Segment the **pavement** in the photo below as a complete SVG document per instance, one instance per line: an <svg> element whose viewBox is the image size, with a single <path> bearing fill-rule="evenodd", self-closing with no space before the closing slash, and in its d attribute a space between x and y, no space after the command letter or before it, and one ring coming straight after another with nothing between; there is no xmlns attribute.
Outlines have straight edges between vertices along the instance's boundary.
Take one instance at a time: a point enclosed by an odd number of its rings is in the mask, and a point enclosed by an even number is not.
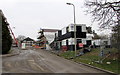
<svg viewBox="0 0 120 75"><path fill-rule="evenodd" d="M15 52L12 54L10 54L3 56L2 61L2 72L5 73L44 73L51 72L51 71L44 67L41 63L41 62L38 61L39 57L39 53L38 53L33 50L20 50L20 54L19 52Z"/></svg>
<svg viewBox="0 0 120 75"><path fill-rule="evenodd" d="M2 72L5 73L101 73L107 75L105 74L110 75L111 75L111 74L104 71L99 70L94 68L92 68L88 66L82 65L84 64L79 64L70 60L65 59L61 57L57 56L54 54L52 54L48 51L43 50L39 49L38 50L32 49L34 50L29 49L27 50L20 50L19 54L18 55L10 56L6 56L6 57L4 56L2 60Z"/></svg>
<svg viewBox="0 0 120 75"><path fill-rule="evenodd" d="M14 47L16 48L12 48L10 53L2 55L0 55L0 57L6 57L18 55L20 54L20 51L18 47Z"/></svg>

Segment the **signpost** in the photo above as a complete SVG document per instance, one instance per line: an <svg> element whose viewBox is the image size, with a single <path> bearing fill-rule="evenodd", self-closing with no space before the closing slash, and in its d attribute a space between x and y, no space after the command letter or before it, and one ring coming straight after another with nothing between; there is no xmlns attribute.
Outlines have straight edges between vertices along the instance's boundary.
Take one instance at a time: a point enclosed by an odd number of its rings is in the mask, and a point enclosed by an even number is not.
<svg viewBox="0 0 120 75"><path fill-rule="evenodd" d="M101 58L100 59L100 63L103 63L104 57L105 44L102 40L100 43L100 54Z"/></svg>
<svg viewBox="0 0 120 75"><path fill-rule="evenodd" d="M85 54L83 52L83 45L84 47L83 43L80 43L78 44L81 49L80 54L81 55Z"/></svg>

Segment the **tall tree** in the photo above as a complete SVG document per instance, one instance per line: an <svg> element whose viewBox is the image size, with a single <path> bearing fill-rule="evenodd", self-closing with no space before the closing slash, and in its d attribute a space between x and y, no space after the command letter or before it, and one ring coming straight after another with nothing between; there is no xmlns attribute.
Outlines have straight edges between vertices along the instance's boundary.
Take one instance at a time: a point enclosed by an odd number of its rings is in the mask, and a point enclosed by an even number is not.
<svg viewBox="0 0 120 75"><path fill-rule="evenodd" d="M23 35L19 35L17 38L17 40L21 41L25 39L26 37Z"/></svg>
<svg viewBox="0 0 120 75"><path fill-rule="evenodd" d="M12 42L12 38L10 34L10 32L8 26L9 25L5 17L1 14L0 14L2 18L2 54L7 54L11 48Z"/></svg>
<svg viewBox="0 0 120 75"><path fill-rule="evenodd" d="M113 31L111 39L112 43L112 45L120 50L120 45L119 47L120 43L120 25L117 25L113 27L112 30Z"/></svg>
<svg viewBox="0 0 120 75"><path fill-rule="evenodd" d="M93 39L100 39L100 37L93 29L93 36L94 34Z"/></svg>
<svg viewBox="0 0 120 75"><path fill-rule="evenodd" d="M87 31L87 33L92 34L92 29L89 25L89 27L86 27Z"/></svg>
<svg viewBox="0 0 120 75"><path fill-rule="evenodd" d="M96 21L98 21L99 24L98 24L100 28L100 29L111 28L112 28L113 32L112 36L112 40L116 41L115 44L118 45L120 44L119 41L120 43L120 38L119 40L120 36L120 1L118 0L112 0L114 1L110 0L112 1L108 0L86 0L85 3L85 5L87 8L86 12L91 14L93 17L93 22ZM118 49L120 49L120 46L117 46Z"/></svg>
<svg viewBox="0 0 120 75"><path fill-rule="evenodd" d="M112 26L118 25L120 20L120 1L116 0L111 1L109 0L86 0L85 3L86 8L87 6L87 10L85 10L93 16L93 21L98 21L99 25L100 28L104 28Z"/></svg>

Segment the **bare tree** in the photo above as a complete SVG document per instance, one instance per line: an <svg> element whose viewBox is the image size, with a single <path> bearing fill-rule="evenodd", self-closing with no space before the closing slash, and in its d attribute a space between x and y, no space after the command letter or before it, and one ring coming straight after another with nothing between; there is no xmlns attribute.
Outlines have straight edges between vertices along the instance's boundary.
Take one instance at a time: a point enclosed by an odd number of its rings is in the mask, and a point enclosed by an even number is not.
<svg viewBox="0 0 120 75"><path fill-rule="evenodd" d="M120 45L119 47L120 43L120 25L117 25L112 28L112 33L113 31L111 38L112 44L114 47L119 49L120 51Z"/></svg>
<svg viewBox="0 0 120 75"><path fill-rule="evenodd" d="M25 39L26 37L24 35L20 35L16 38L20 41L21 41Z"/></svg>
<svg viewBox="0 0 120 75"><path fill-rule="evenodd" d="M86 0L85 3L86 8L87 6L87 10L85 10L93 16L93 22L96 21L98 21L100 29L101 27L102 29L107 27L107 28L112 26L119 25L120 21L120 1L114 0L113 1L107 0Z"/></svg>
<svg viewBox="0 0 120 75"><path fill-rule="evenodd" d="M115 45L111 45L118 49L120 49L119 43L120 45L120 39L119 41L120 37L120 0L86 0L85 3L85 5L87 8L86 12L92 15L93 21L94 23L94 21L98 21L98 24L100 29L111 28L113 32L112 35L111 39L115 42L113 42L111 43Z"/></svg>

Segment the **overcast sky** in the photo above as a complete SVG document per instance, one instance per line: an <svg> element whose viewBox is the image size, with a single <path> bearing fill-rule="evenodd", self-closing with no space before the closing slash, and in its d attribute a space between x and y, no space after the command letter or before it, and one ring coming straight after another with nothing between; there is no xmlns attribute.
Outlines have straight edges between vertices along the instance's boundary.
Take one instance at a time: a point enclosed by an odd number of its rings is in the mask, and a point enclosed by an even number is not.
<svg viewBox="0 0 120 75"><path fill-rule="evenodd" d="M73 19L73 6L68 5L65 3L69 2L74 4L76 8L76 23L79 24L87 24L85 25L90 26L91 24L91 16L89 15L84 15L87 14L83 11L85 11L84 2L84 0L0 0L0 8L3 12L8 21L9 22L12 29L16 37L19 35L23 35L27 37L32 37L30 38L36 39L38 34L39 29L42 28L56 29L60 29L74 22ZM91 26L94 27L91 29L96 30L97 30L97 26L95 24Z"/></svg>

